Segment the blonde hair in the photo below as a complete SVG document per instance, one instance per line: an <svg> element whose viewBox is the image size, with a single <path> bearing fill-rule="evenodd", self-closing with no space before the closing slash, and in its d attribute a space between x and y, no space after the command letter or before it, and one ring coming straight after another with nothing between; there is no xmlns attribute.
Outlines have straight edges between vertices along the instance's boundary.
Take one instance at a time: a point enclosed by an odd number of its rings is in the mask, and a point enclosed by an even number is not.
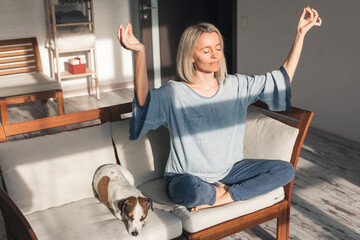
<svg viewBox="0 0 360 240"><path fill-rule="evenodd" d="M195 73L196 71L193 65L192 60L195 48L196 43L202 33L209 33L216 32L219 36L222 48L223 57L220 64L219 71L215 72L215 76L218 81L223 81L227 74L226 62L224 54L224 45L223 38L219 30L213 25L209 23L202 23L194 25L187 28L183 33L179 43L177 55L177 72L179 76L183 81L188 82L195 82Z"/></svg>

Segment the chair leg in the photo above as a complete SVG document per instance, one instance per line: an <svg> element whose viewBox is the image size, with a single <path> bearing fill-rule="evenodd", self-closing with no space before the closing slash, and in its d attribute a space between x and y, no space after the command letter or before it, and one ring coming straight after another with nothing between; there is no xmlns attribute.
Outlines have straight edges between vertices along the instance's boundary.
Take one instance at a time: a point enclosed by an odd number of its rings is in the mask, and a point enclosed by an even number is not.
<svg viewBox="0 0 360 240"><path fill-rule="evenodd" d="M87 78L88 82L88 91L89 95L91 95L92 97L93 93L93 89L92 76L90 76Z"/></svg>
<svg viewBox="0 0 360 240"><path fill-rule="evenodd" d="M287 240L289 239L289 235L290 217L290 207L289 207L282 209L279 217L277 220L277 240Z"/></svg>
<svg viewBox="0 0 360 240"><path fill-rule="evenodd" d="M0 103L1 115L1 121L2 125L7 125L8 123L8 117L7 108L6 99L0 99Z"/></svg>
<svg viewBox="0 0 360 240"><path fill-rule="evenodd" d="M63 95L62 91L58 91L57 93L57 97L58 107L59 115L63 115L64 113L64 106Z"/></svg>

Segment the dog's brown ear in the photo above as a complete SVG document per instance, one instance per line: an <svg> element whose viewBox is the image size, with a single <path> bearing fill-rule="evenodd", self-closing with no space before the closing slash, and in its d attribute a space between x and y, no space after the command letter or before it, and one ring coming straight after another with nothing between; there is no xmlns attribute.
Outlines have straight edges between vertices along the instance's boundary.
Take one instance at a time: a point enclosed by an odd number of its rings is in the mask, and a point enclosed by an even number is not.
<svg viewBox="0 0 360 240"><path fill-rule="evenodd" d="M147 198L145 199L146 203L147 209L150 209L150 207L153 212L153 202L151 198Z"/></svg>
<svg viewBox="0 0 360 240"><path fill-rule="evenodd" d="M124 210L126 206L127 202L128 199L125 199L118 202L118 208L119 208L121 212L121 216L124 212Z"/></svg>

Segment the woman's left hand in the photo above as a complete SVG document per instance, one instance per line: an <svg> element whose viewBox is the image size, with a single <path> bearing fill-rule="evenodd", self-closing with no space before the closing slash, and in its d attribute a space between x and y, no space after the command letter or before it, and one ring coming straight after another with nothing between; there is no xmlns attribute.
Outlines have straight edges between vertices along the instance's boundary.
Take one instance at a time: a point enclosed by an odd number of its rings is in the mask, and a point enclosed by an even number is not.
<svg viewBox="0 0 360 240"><path fill-rule="evenodd" d="M299 20L297 28L297 32L291 49L288 56L283 65L283 66L286 70L290 79L291 82L292 80L299 61L302 49L305 36L308 31L314 26L321 26L322 20L319 16L316 10L311 8L309 6L305 8L304 8ZM308 14L306 18L305 17L306 13Z"/></svg>
<svg viewBox="0 0 360 240"><path fill-rule="evenodd" d="M314 26L321 26L322 22L322 20L316 10L311 8L308 6L305 8L304 8L299 20L297 28L298 33L306 35L305 34ZM307 17L305 18L306 13L308 13Z"/></svg>

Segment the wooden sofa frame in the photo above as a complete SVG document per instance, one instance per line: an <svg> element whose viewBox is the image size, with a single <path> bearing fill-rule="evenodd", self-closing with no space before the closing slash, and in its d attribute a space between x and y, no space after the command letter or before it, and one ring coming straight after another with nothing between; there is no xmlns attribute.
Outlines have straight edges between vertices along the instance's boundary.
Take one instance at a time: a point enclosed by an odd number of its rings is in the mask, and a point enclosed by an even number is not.
<svg viewBox="0 0 360 240"><path fill-rule="evenodd" d="M195 233L184 232L178 239L219 239L258 225L273 219L277 219L277 239L289 239L289 234L290 212L291 196L293 181L284 186L285 192L285 198L281 201L269 207L214 226ZM56 116L24 122L0 126L0 142L6 142L8 137L35 131L74 124L94 120L100 120L101 123L121 120L121 114L131 112L132 108L131 103L97 109L67 114ZM8 236L8 239L37 239L36 235L24 216L6 193L0 187L0 207L2 211ZM260 108L264 109L264 113L289 125L298 128L299 132L292 152L291 162L295 169L301 149L303 143L313 116L312 112L293 107L291 113L281 112L273 113L267 110L266 104L258 102L253 105Z"/></svg>
<svg viewBox="0 0 360 240"><path fill-rule="evenodd" d="M43 72L42 64L37 41L35 37L28 38L7 40L0 40L0 76L10 75L22 73L39 72L39 73ZM29 93L13 96L0 97L1 123L4 125L8 124L7 106L10 105L41 100L42 102L46 102L49 98L56 98L58 105L58 111L60 115L65 113L64 112L63 93L60 87L56 90Z"/></svg>

